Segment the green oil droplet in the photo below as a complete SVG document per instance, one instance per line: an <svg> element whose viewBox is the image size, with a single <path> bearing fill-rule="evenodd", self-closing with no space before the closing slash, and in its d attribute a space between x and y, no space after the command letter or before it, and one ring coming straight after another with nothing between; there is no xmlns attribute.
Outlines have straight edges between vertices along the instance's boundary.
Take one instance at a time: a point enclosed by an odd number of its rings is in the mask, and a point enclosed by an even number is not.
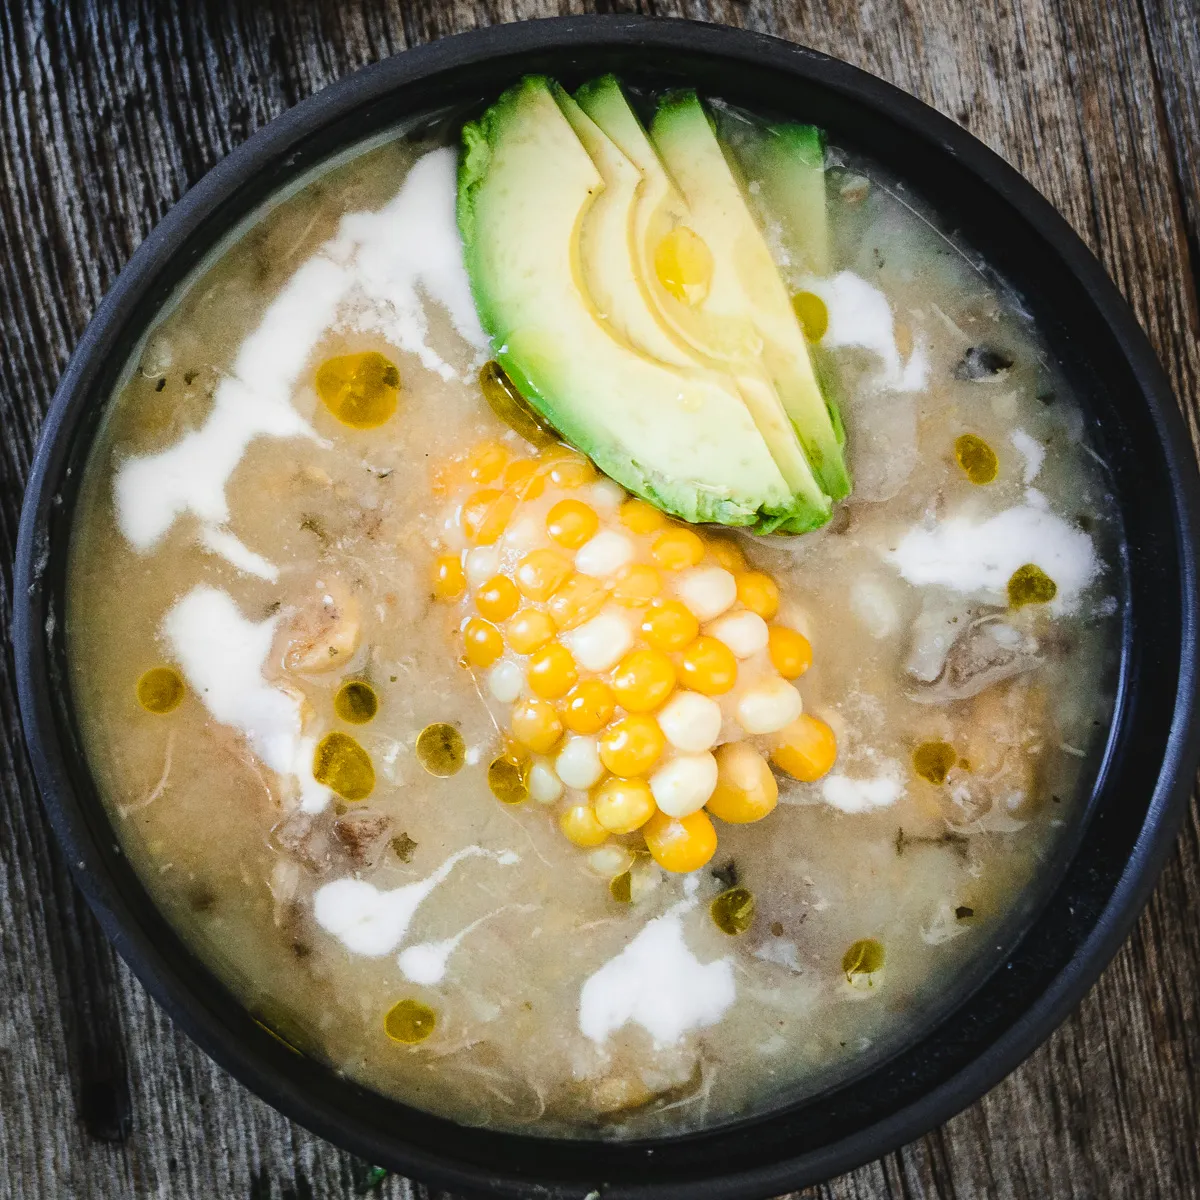
<svg viewBox="0 0 1200 1200"><path fill-rule="evenodd" d="M514 804L523 802L529 798L528 780L531 763L529 759L520 759L502 755L491 762L488 769L488 785L494 796L503 803Z"/></svg>
<svg viewBox="0 0 1200 1200"><path fill-rule="evenodd" d="M496 415L523 438L535 446L542 447L559 442L558 435L534 412L500 365L493 360L486 363L480 371L479 382L485 399Z"/></svg>
<svg viewBox="0 0 1200 1200"><path fill-rule="evenodd" d="M937 786L943 785L949 772L958 763L958 756L953 746L943 741L930 741L919 745L913 750L912 759L914 772L920 777Z"/></svg>
<svg viewBox="0 0 1200 1200"><path fill-rule="evenodd" d="M1025 564L1017 569L1010 578L1007 587L1009 607L1018 608L1031 604L1048 603L1054 599L1057 593L1057 584L1035 564Z"/></svg>
<svg viewBox="0 0 1200 1200"><path fill-rule="evenodd" d="M344 683L339 689L334 698L334 708L336 713L342 720L352 724L366 724L374 718L378 710L378 698L370 684L360 680L351 680Z"/></svg>
<svg viewBox="0 0 1200 1200"><path fill-rule="evenodd" d="M752 892L743 887L733 887L724 891L714 898L710 905L710 914L717 927L727 934L735 935L745 932L752 924L755 912L755 900Z"/></svg>
<svg viewBox="0 0 1200 1200"><path fill-rule="evenodd" d="M610 894L617 903L628 904L632 902L632 874L627 870L612 879L609 885Z"/></svg>
<svg viewBox="0 0 1200 1200"><path fill-rule="evenodd" d="M436 1028L437 1020L436 1012L429 1006L411 999L398 1001L387 1013L384 1019L384 1029L387 1036L396 1042L408 1045L417 1044L429 1038Z"/></svg>
<svg viewBox="0 0 1200 1200"><path fill-rule="evenodd" d="M375 786L375 773L368 752L350 735L336 731L328 734L318 743L313 759L313 778L347 801L359 801L369 797Z"/></svg>
<svg viewBox="0 0 1200 1200"><path fill-rule="evenodd" d="M416 754L426 771L433 775L443 778L456 774L465 763L465 743L460 733L454 726L447 723L434 723L422 730L416 741Z"/></svg>
<svg viewBox="0 0 1200 1200"><path fill-rule="evenodd" d="M149 712L160 715L169 713L178 707L184 697L186 689L183 680L173 668L165 666L158 666L148 670L139 679L136 686L137 699L141 706Z"/></svg>
<svg viewBox="0 0 1200 1200"><path fill-rule="evenodd" d="M869 988L874 986L876 976L883 969L885 958L884 946L877 940L872 938L855 941L843 955L842 968L848 982L856 988Z"/></svg>
<svg viewBox="0 0 1200 1200"><path fill-rule="evenodd" d="M828 309L822 298L811 291L802 291L793 295L792 302L793 310L803 329L806 338L811 342L818 343L828 330Z"/></svg>
<svg viewBox="0 0 1200 1200"><path fill-rule="evenodd" d="M357 429L370 429L380 426L393 416L397 409L400 384L399 371L395 364L375 350L331 358L322 363L316 372L315 385L319 397L335 418L344 424Z"/></svg>

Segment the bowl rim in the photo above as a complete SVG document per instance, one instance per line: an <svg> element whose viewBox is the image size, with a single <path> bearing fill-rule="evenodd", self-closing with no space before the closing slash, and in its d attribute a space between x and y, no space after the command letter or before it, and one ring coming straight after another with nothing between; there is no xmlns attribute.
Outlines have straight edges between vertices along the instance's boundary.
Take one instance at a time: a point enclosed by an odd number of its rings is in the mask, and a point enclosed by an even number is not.
<svg viewBox="0 0 1200 1200"><path fill-rule="evenodd" d="M22 722L43 805L77 883L111 942L159 1003L215 1061L278 1109L320 1135L365 1157L464 1191L528 1196L531 1181L454 1161L410 1141L398 1150L339 1122L331 1104L282 1076L287 1053L239 1044L179 977L118 895L69 774L51 699L55 686L44 627L52 619L42 582L69 440L92 395L97 360L181 242L203 228L227 197L239 192L264 160L284 160L316 130L333 125L401 87L422 84L450 71L537 52L616 48L667 53L681 50L799 77L888 115L973 173L1052 246L1071 274L1088 290L1138 384L1168 466L1180 579L1179 673L1172 719L1158 776L1138 837L1106 904L1069 963L1012 1025L960 1070L905 1107L810 1153L702 1180L627 1182L603 1188L605 1196L743 1198L771 1194L838 1174L889 1151L947 1119L1001 1080L1057 1027L1115 954L1142 910L1181 822L1200 754L1200 715L1194 691L1200 652L1197 636L1197 531L1200 527L1200 488L1188 434L1164 372L1133 314L1095 257L1053 207L1016 171L969 133L913 96L843 61L770 36L728 27L667 18L590 16L549 18L485 27L408 50L347 75L273 119L213 167L183 195L141 244L97 308L61 378L41 433L22 509L14 581L12 636ZM581 1197L592 1188L578 1178L554 1182L546 1194ZM593 1165L586 1177L599 1179L604 1172ZM528 1147L545 1143L516 1135ZM607 1143L590 1143L602 1156Z"/></svg>

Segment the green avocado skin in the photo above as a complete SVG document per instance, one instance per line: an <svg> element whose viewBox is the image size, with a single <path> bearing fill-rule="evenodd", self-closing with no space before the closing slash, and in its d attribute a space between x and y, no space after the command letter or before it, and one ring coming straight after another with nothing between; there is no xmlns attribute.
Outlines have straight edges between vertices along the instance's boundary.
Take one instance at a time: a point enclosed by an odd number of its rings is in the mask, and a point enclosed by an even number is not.
<svg viewBox="0 0 1200 1200"><path fill-rule="evenodd" d="M661 475L638 462L635 449L616 441L598 442L570 403L541 384L538 359L512 344L505 315L483 279L481 235L477 198L492 168L495 147L521 106L537 93L558 94L558 85L544 76L529 75L508 89L478 119L463 126L458 173L456 214L470 284L481 325L491 340L493 356L528 403L568 442L587 454L600 470L634 494L689 523L711 523L744 528L759 534L808 532L824 525L831 515L802 501L776 505L756 504Z"/></svg>

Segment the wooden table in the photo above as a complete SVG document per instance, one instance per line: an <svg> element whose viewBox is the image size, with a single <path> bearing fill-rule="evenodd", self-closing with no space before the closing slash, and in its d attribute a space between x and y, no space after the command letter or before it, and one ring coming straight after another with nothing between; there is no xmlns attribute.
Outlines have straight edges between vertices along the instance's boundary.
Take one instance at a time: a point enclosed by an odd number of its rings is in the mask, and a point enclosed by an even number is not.
<svg viewBox="0 0 1200 1200"><path fill-rule="evenodd" d="M84 324L134 248L176 199L224 154L275 115L352 69L421 42L491 22L580 11L633 11L624 0L444 0L209 4L74 0L51 11L38 0L11 0L0 8L0 467L0 622L6 628L17 515L41 415ZM724 22L780 35L847 59L915 93L970 129L1035 182L1092 246L1131 302L1167 367L1196 438L1200 398L1200 8L1191 0L1063 0L643 0L636 11ZM8 657L0 661L3 793L0 815L0 1196L36 1200L170 1197L174 1200L315 1200L364 1194L395 1198L429 1195L424 1189L380 1174L293 1125L238 1086L176 1031L110 949L73 889L41 812L24 754ZM1134 935L1078 1011L1023 1067L978 1104L919 1142L809 1194L833 1197L1198 1197L1200 1184L1200 819L1194 802L1182 838Z"/></svg>

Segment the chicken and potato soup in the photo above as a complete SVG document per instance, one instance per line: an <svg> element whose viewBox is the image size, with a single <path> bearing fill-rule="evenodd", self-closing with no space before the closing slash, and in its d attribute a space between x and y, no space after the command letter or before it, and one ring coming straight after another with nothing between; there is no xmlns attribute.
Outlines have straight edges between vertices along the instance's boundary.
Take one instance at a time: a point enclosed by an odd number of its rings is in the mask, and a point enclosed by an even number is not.
<svg viewBox="0 0 1200 1200"><path fill-rule="evenodd" d="M607 78L569 95L550 80L527 79L451 138L391 137L329 167L260 213L189 280L144 342L109 407L83 481L72 547L68 623L74 697L95 778L126 852L180 933L277 1037L388 1095L469 1124L594 1137L649 1136L722 1123L842 1080L927 1030L1010 945L1079 818L1110 718L1118 639L1118 523L1080 412L1019 302L900 185L807 126L775 124L690 93L635 97Z"/></svg>

